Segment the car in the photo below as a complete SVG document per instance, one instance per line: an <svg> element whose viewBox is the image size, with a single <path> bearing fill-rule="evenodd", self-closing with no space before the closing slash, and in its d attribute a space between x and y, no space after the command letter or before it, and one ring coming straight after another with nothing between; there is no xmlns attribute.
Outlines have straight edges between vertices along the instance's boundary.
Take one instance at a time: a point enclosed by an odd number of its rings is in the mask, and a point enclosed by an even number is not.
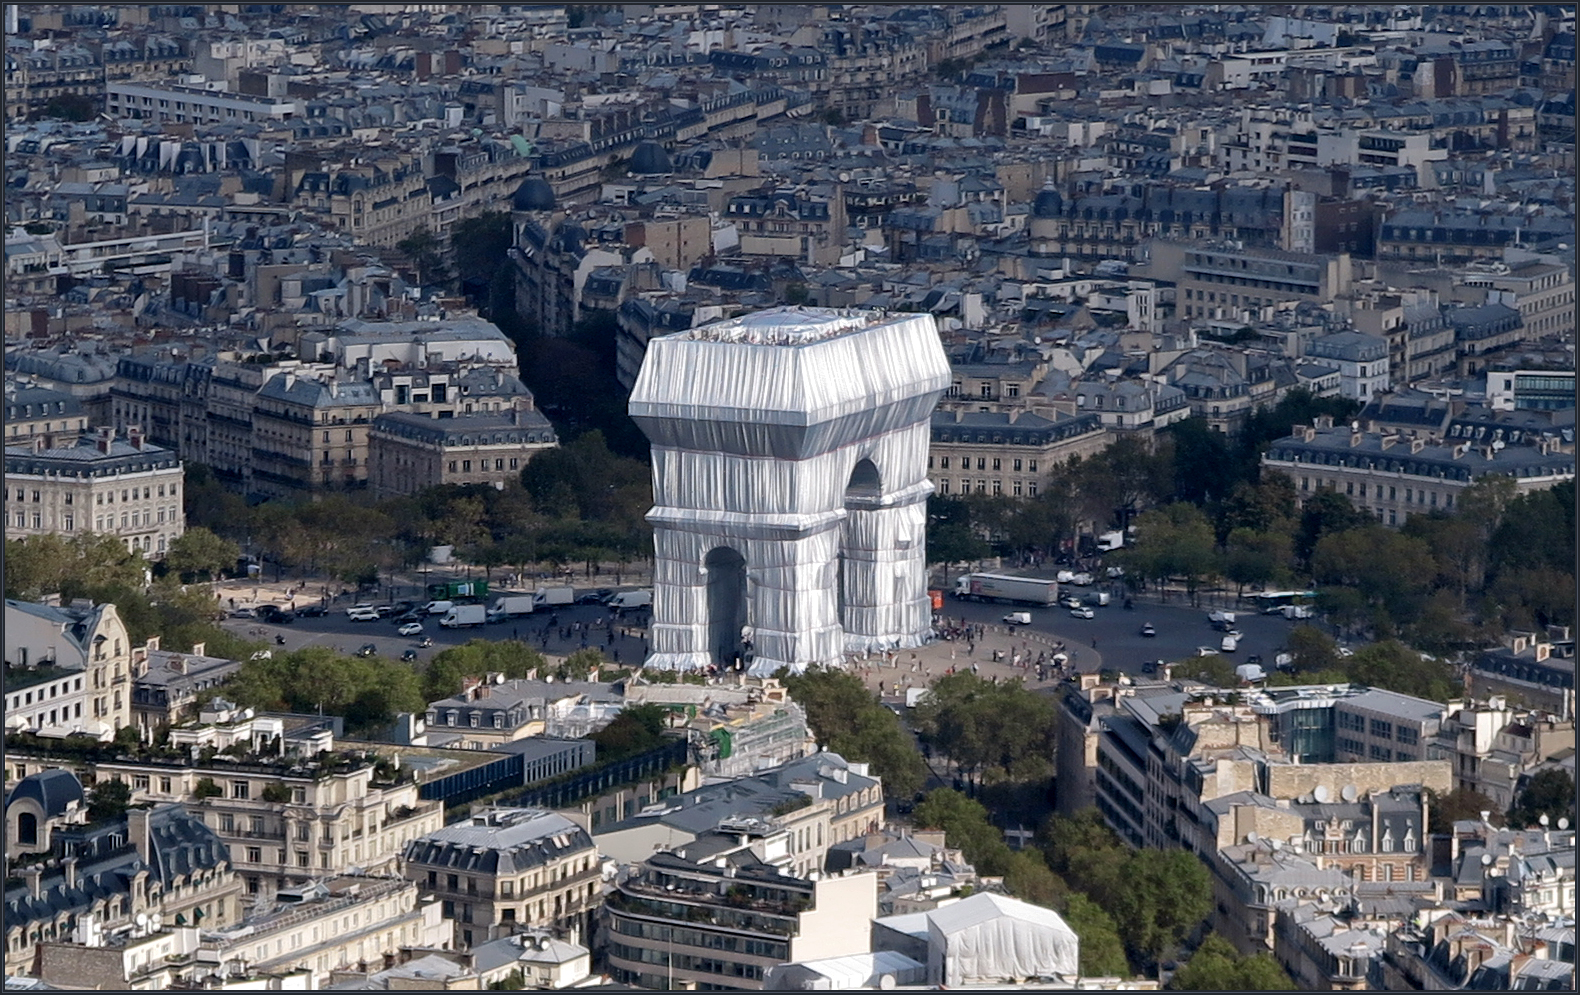
<svg viewBox="0 0 1580 995"><path fill-rule="evenodd" d="M406 649L403 653L401 658L403 662L412 662L418 660L418 652L414 649Z"/></svg>
<svg viewBox="0 0 1580 995"><path fill-rule="evenodd" d="M1073 609L1082 607L1083 603L1080 598L1072 595L1068 595L1060 599L1059 604L1066 608Z"/></svg>
<svg viewBox="0 0 1580 995"><path fill-rule="evenodd" d="M1071 617L1085 619L1091 619L1095 618L1096 612L1091 608L1083 606L1082 607L1072 608L1069 613Z"/></svg>
<svg viewBox="0 0 1580 995"><path fill-rule="evenodd" d="M1141 637L1156 637L1157 633L1155 626L1150 623L1141 625L1140 632Z"/></svg>
<svg viewBox="0 0 1580 995"><path fill-rule="evenodd" d="M397 616L394 620L397 624L404 624L414 622L422 622L429 616L419 609L413 609L405 612Z"/></svg>
<svg viewBox="0 0 1580 995"><path fill-rule="evenodd" d="M370 607L364 608L352 608L347 611L348 619L352 621L377 621L379 617L376 611Z"/></svg>
<svg viewBox="0 0 1580 995"><path fill-rule="evenodd" d="M423 625L419 622L413 621L405 624L401 625L397 631L398 635L405 637L421 635L424 630Z"/></svg>
<svg viewBox="0 0 1580 995"><path fill-rule="evenodd" d="M1003 617L1003 622L1010 625L1030 625L1032 621L1031 613L1023 611L1009 613Z"/></svg>
<svg viewBox="0 0 1580 995"><path fill-rule="evenodd" d="M320 604L305 606L297 610L296 614L301 617L308 617L313 618L326 616L329 612L328 606Z"/></svg>
<svg viewBox="0 0 1580 995"><path fill-rule="evenodd" d="M236 619L253 619L257 617L256 612L251 608L244 607L231 612L230 617Z"/></svg>
<svg viewBox="0 0 1580 995"><path fill-rule="evenodd" d="M344 610L349 617L352 613L369 612L373 613L377 618L377 607L371 603L358 603Z"/></svg>
<svg viewBox="0 0 1580 995"><path fill-rule="evenodd" d="M371 642L360 647L355 654L359 657L371 657L377 655L378 649L376 645Z"/></svg>
<svg viewBox="0 0 1580 995"><path fill-rule="evenodd" d="M1142 663L1141 668L1142 674L1153 674L1157 672L1158 668L1158 661L1147 660Z"/></svg>
<svg viewBox="0 0 1580 995"><path fill-rule="evenodd" d="M399 613L400 609L394 605L380 605L374 609L381 618L391 617Z"/></svg>
<svg viewBox="0 0 1580 995"><path fill-rule="evenodd" d="M576 597L575 604L580 605L601 605L616 594L612 589L601 588Z"/></svg>

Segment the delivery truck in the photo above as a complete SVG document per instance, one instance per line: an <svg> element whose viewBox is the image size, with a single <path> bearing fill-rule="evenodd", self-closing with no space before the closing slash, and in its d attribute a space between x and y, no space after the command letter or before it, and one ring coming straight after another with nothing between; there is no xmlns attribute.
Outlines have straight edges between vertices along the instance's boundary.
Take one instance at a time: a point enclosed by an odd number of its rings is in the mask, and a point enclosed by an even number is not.
<svg viewBox="0 0 1580 995"><path fill-rule="evenodd" d="M475 627L484 625L487 619L485 606L480 605L454 605L440 620L440 625L445 628Z"/></svg>
<svg viewBox="0 0 1580 995"><path fill-rule="evenodd" d="M573 586L541 588L534 594L534 606L537 608L572 605L575 600L575 594Z"/></svg>
<svg viewBox="0 0 1580 995"><path fill-rule="evenodd" d="M508 618L530 614L534 611L534 596L530 594L507 594L499 597L489 611L488 616L491 621L502 621Z"/></svg>
<svg viewBox="0 0 1580 995"><path fill-rule="evenodd" d="M966 574L958 579L954 595L962 600L1012 602L1043 606L1049 606L1056 603L1058 595L1058 583L1053 580L981 573Z"/></svg>
<svg viewBox="0 0 1580 995"><path fill-rule="evenodd" d="M651 590L637 590L618 593L607 602L607 606L611 609L621 612L651 607L653 598Z"/></svg>

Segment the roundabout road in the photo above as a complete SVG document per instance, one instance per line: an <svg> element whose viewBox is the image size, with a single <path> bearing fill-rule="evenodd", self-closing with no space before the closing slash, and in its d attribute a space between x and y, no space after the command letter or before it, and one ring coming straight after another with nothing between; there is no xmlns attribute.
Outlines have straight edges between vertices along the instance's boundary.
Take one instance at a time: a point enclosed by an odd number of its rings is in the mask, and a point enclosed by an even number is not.
<svg viewBox="0 0 1580 995"><path fill-rule="evenodd" d="M985 625L1002 625L1003 617L1012 611L1027 611L1033 621L1025 628L1077 648L1090 648L1094 639L1104 667L1139 675L1143 661L1162 660L1173 662L1197 654L1198 647L1210 647L1217 653L1222 634L1210 627L1207 608L1192 608L1184 598L1167 604L1137 601L1133 610L1124 609L1120 598L1108 607L1094 607L1094 619L1074 618L1066 607L1031 608L1021 605L968 602L946 595L942 616ZM1235 653L1221 654L1236 665L1258 654L1264 667L1271 671L1275 655L1285 649L1288 631L1297 624L1276 615L1269 616L1240 613L1235 626L1244 634ZM1156 637L1139 635L1144 623L1155 626ZM1070 588L1074 592L1091 592L1094 588Z"/></svg>

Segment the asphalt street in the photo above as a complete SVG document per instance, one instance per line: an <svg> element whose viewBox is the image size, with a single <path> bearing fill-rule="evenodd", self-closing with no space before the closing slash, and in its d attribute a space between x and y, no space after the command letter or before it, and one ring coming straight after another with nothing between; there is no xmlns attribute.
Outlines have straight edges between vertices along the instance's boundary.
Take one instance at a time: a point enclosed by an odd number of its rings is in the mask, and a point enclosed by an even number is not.
<svg viewBox="0 0 1580 995"><path fill-rule="evenodd" d="M942 612L946 618L981 624L1001 624L1008 612L1027 611L1033 620L1027 629L1047 635L1076 648L1096 646L1104 667L1136 674L1144 661L1176 661L1195 654L1203 646L1217 653L1222 633L1215 631L1208 620L1208 609L1190 607L1183 598L1168 604L1137 601L1133 610L1124 609L1120 598L1108 607L1095 607L1093 619L1072 618L1069 608L1028 608L1022 605L988 604L960 601L948 596ZM1284 649L1288 631L1296 624L1281 617L1240 613L1235 626L1243 635L1236 652L1222 655L1238 664L1257 654L1270 670L1275 655ZM1153 624L1157 636L1145 637L1140 634L1143 624Z"/></svg>
<svg viewBox="0 0 1580 995"><path fill-rule="evenodd" d="M231 630L253 639L266 639L274 649L277 635L285 640L281 648L288 650L319 644L350 654L371 643L381 656L399 659L406 650L414 650L421 662L444 649L475 639L521 639L548 654L565 655L587 646L601 648L607 656L626 664L642 660L647 648L640 629L624 636L623 630L635 624L640 613L612 620L616 638L609 642L610 611L600 606L568 606L474 628L445 629L435 616L424 624L424 634L433 640L433 647L420 648L420 637L399 637L394 620L353 622L344 614L349 602L337 602L328 615L316 618L300 617L286 626L247 619L228 619L225 624ZM968 603L947 596L941 615L948 624L961 621L1002 627L1004 616L1013 611L1028 611L1033 622L1024 629L1076 649L1095 648L1103 666L1138 675L1144 661L1173 661L1195 655L1201 646L1217 652L1221 635L1210 626L1206 608L1191 608L1183 599L1167 604L1137 601L1133 610L1124 609L1118 598L1108 607L1095 607L1093 619L1074 618L1066 608L1029 608L1020 605ZM1236 653L1224 655L1239 663L1257 654L1270 669L1274 656L1285 648L1287 633L1296 624L1277 616L1241 614L1235 625L1243 635ZM1140 635L1143 624L1155 626L1155 638Z"/></svg>

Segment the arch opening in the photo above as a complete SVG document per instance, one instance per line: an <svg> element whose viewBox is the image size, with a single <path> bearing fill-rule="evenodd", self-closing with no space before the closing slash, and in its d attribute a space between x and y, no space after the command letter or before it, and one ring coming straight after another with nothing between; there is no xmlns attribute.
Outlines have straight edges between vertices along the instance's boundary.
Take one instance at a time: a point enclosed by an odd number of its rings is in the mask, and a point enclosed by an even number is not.
<svg viewBox="0 0 1580 995"><path fill-rule="evenodd" d="M38 842L38 819L34 813L23 811L18 814L16 825L16 835L18 844L25 846L35 846Z"/></svg>
<svg viewBox="0 0 1580 995"><path fill-rule="evenodd" d="M707 570L708 640L714 661L722 667L733 665L743 652L743 630L748 623L745 561L740 553L729 547L716 547L706 555L704 565Z"/></svg>

